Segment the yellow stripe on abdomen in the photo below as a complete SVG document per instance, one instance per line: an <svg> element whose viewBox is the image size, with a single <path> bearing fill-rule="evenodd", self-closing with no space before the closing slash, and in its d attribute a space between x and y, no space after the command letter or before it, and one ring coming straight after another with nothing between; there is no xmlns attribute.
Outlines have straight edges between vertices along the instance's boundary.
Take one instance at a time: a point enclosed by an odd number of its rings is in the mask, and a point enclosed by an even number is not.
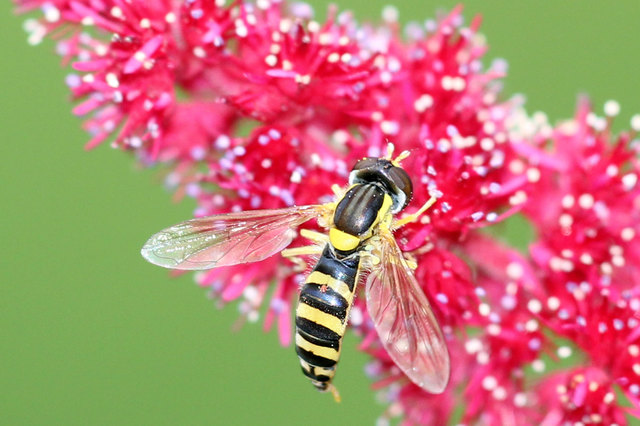
<svg viewBox="0 0 640 426"><path fill-rule="evenodd" d="M310 321L317 324L321 325L337 334L342 335L346 325L337 317L303 303L300 303L296 311L296 316Z"/></svg>
<svg viewBox="0 0 640 426"><path fill-rule="evenodd" d="M296 336L296 345L300 348L307 351L312 353L317 356L332 360L337 362L340 354L339 350L334 349L330 347L322 346L312 343L305 339L299 332Z"/></svg>
<svg viewBox="0 0 640 426"><path fill-rule="evenodd" d="M344 282L334 278L327 274L317 271L313 271L309 276L305 282L318 284L325 285L330 289L334 291L344 298L348 303L352 302L354 294L350 289L348 285Z"/></svg>
<svg viewBox="0 0 640 426"><path fill-rule="evenodd" d="M296 313L296 349L303 372L317 389L324 391L330 390L335 391L331 384L340 354L341 344L354 296L354 292L360 264L358 255L353 255L346 259L338 259L332 247L328 244L314 269L310 274L302 287Z"/></svg>

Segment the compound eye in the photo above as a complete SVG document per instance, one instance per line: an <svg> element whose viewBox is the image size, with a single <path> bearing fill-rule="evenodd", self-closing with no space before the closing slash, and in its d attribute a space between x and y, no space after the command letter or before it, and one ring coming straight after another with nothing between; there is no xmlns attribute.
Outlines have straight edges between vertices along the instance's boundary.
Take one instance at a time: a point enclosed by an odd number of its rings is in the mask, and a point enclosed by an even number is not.
<svg viewBox="0 0 640 426"><path fill-rule="evenodd" d="M378 162L378 158L368 157L366 157L356 162L353 168L353 170L360 170L369 168L376 165Z"/></svg>
<svg viewBox="0 0 640 426"><path fill-rule="evenodd" d="M408 204L412 197L413 193L412 182L409 176L404 169L398 167L394 167L389 171L388 175L391 181L396 187L399 190L403 192L406 197L404 201L404 205L400 208L404 208Z"/></svg>

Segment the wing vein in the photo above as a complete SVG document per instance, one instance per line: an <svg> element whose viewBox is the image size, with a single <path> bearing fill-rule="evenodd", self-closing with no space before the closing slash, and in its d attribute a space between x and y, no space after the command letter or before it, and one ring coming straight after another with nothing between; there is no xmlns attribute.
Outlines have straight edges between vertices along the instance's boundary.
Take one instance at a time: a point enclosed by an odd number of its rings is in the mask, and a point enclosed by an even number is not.
<svg viewBox="0 0 640 426"><path fill-rule="evenodd" d="M368 276L366 290L368 311L374 322L381 341L390 356L402 371L416 384L429 392L438 393L443 391L448 381L450 362L445 340L427 299L404 258L391 232L381 233L380 251L381 255L380 271L375 271Z"/></svg>

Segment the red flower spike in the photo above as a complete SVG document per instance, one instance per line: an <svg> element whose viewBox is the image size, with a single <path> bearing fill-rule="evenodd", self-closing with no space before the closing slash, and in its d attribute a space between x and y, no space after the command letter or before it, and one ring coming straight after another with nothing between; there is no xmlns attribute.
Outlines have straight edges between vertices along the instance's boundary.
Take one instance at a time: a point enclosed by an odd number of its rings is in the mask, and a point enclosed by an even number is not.
<svg viewBox="0 0 640 426"><path fill-rule="evenodd" d="M408 25L403 41L394 7L384 8L382 25L359 25L350 14L330 8L326 22L313 21L311 7L266 0L225 2L196 0L186 2L15 0L20 12L41 8L44 17L26 22L31 45L48 35L58 39L58 54L77 72L66 78L76 104L73 112L86 117L90 149L109 139L114 147L134 152L142 164L167 163L172 168L165 181L178 198L187 195L197 200L196 215L323 203L333 200L331 184L346 185L351 166L364 156L384 156L388 142L412 154L401 163L414 183L414 196L406 211L411 214L433 196L439 200L423 217L394 232L400 246L416 264L415 274L443 328L453 366L450 383L442 395L430 395L410 382L387 354L367 313L366 298L357 296L349 318L352 329L363 338L360 347L373 358L366 370L390 405L382 420L403 415L405 424L445 423L461 405L463 422L489 424L626 423L615 389L620 389L633 406L627 413L640 416L640 290L639 199L637 145L640 116L633 118L631 132L613 135L609 127L619 108L615 102L605 104L605 117L598 117L584 100L574 119L553 129L542 113L527 118L518 99L500 100L500 80L507 68L500 60L484 71L481 58L488 47L477 34L479 17L464 27L460 6L437 21ZM283 346L291 342L291 311L309 266L274 256L258 263L214 269L195 276L220 306L238 299L242 321L258 322L261 305L268 304L264 329L276 328ZM525 213L537 233L527 256L477 231L517 212ZM582 352L583 366L545 377L542 356L567 357L570 346L555 347L555 334ZM292 247L309 244L297 236ZM529 368L538 373L534 379L524 375Z"/></svg>
<svg viewBox="0 0 640 426"><path fill-rule="evenodd" d="M608 130L612 117L602 118L593 113L589 104L583 100L573 121L563 124L553 132L553 152L532 152L531 157L539 160L540 179L536 183L531 202L524 210L539 231L540 238L531 248L532 258L541 280L537 311L549 328L559 335L569 339L585 352L589 363L600 369L607 380L620 386L637 409L640 386L637 344L640 333L639 257L637 234L640 221L639 189L636 183L640 168L635 155L628 148L631 134L623 133L616 137ZM605 113L617 109L615 103L605 104Z"/></svg>
<svg viewBox="0 0 640 426"><path fill-rule="evenodd" d="M618 405L615 391L606 373L596 368L582 368L554 374L540 384L540 401L544 416L541 425L573 424L577 423L588 424L613 424L624 425L628 424L625 416L624 409Z"/></svg>

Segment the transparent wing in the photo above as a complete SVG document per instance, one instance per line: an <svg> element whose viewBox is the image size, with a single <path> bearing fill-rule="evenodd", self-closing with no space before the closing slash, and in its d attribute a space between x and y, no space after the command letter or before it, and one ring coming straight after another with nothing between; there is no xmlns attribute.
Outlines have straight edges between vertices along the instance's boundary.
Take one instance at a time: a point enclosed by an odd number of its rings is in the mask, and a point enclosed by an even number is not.
<svg viewBox="0 0 640 426"><path fill-rule="evenodd" d="M303 206L272 210L260 210L216 215L189 220L165 229L152 236L142 248L141 253L146 260L162 267L185 270L199 270L263 260L282 250L291 243L295 235L294 229L301 224L323 213L324 205L316 206Z"/></svg>
<svg viewBox="0 0 640 426"><path fill-rule="evenodd" d="M392 234L387 231L381 233L381 243L380 247L381 263L373 269L367 280L366 287L366 295L368 311L373 320L380 339L388 353L399 368L417 385L431 393L443 393L449 379L450 365L448 350L439 326L428 301L407 263Z"/></svg>

